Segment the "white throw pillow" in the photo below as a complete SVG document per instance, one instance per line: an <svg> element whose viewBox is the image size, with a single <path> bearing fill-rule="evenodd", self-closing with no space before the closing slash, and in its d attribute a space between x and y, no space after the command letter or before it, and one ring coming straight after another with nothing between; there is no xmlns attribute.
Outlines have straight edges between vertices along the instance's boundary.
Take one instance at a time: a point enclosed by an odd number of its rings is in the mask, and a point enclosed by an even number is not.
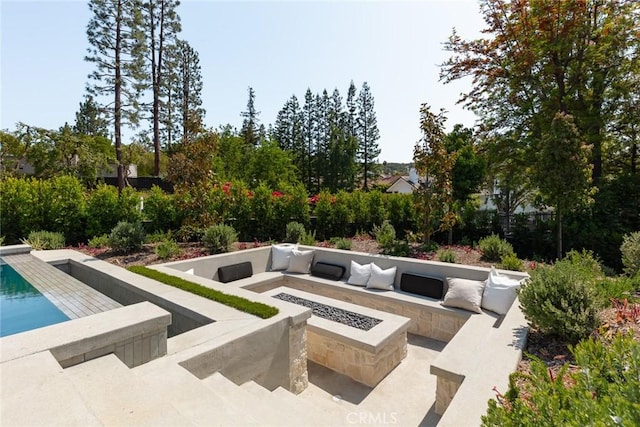
<svg viewBox="0 0 640 427"><path fill-rule="evenodd" d="M314 250L305 251L301 251L294 249L291 253L289 261L289 265L287 271L291 273L309 273L314 254Z"/></svg>
<svg viewBox="0 0 640 427"><path fill-rule="evenodd" d="M517 290L521 285L521 281L516 280L505 276L499 275L496 270L492 267L483 293L482 302L482 308L496 313L502 315L507 313L515 300L517 295Z"/></svg>
<svg viewBox="0 0 640 427"><path fill-rule="evenodd" d="M480 281L457 278L447 278L448 290L441 305L459 308L478 313L481 313L481 307L483 291L485 286L485 281Z"/></svg>
<svg viewBox="0 0 640 427"><path fill-rule="evenodd" d="M286 270L289 266L289 261L291 254L293 250L298 248L297 243L296 245L290 244L283 244L279 245L273 245L271 249L272 260L271 263L271 271Z"/></svg>
<svg viewBox="0 0 640 427"><path fill-rule="evenodd" d="M374 263L371 263L371 274L369 280L367 281L366 288L380 289L387 290L394 290L394 282L397 269L395 266L388 269L384 270L379 267Z"/></svg>
<svg viewBox="0 0 640 427"><path fill-rule="evenodd" d="M349 278L347 282L349 284L360 286L365 286L367 283L371 274L371 264L360 265L352 260L351 263L350 274Z"/></svg>

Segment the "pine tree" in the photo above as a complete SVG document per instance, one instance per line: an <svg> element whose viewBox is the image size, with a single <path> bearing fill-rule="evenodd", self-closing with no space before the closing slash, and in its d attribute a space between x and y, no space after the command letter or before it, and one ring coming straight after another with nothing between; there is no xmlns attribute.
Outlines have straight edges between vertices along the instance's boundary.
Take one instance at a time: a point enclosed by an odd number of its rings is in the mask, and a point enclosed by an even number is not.
<svg viewBox="0 0 640 427"><path fill-rule="evenodd" d="M90 0L89 5L92 16L87 28L87 35L90 46L85 60L94 64L96 68L88 77L94 82L88 85L89 94L96 97L104 97L113 96L113 101L105 103L110 107L103 109L114 126L114 140L117 165L118 187L121 191L125 185L122 150L122 125L127 123L133 126L138 123L140 85L135 83L140 81L143 68L141 60L144 47L141 25L142 19L140 11L133 0Z"/></svg>
<svg viewBox="0 0 640 427"><path fill-rule="evenodd" d="M181 40L177 40L175 45L167 51L167 72L161 88L161 97L164 101L161 105L162 138L166 149L171 150L172 145L178 142L185 142L193 140L202 129L205 111L202 107L201 95L203 86L198 52L190 46L188 42Z"/></svg>
<svg viewBox="0 0 640 427"><path fill-rule="evenodd" d="M302 120L303 132L302 141L304 146L305 154L305 166L303 169L302 180L305 184L308 192L313 192L313 178L314 174L313 169L313 159L315 154L317 121L316 112L315 99L309 87L305 94L305 103L303 107L303 122Z"/></svg>
<svg viewBox="0 0 640 427"><path fill-rule="evenodd" d="M160 128L161 90L166 69L166 62L165 57L170 46L176 43L176 34L181 31L180 19L175 9L180 3L176 0L144 0L143 9L144 26L148 45L146 62L151 80L150 84L152 91L151 116L153 132L154 162L154 175L158 175L160 171Z"/></svg>
<svg viewBox="0 0 640 427"><path fill-rule="evenodd" d="M357 100L357 118L356 133L359 145L358 149L357 158L362 167L363 185L364 191L368 190L368 184L369 178L374 176L375 172L375 162L381 151L378 146L379 133L376 116L374 108L374 100L367 82L364 82Z"/></svg>
<svg viewBox="0 0 640 427"><path fill-rule="evenodd" d="M108 123L104 116L103 112L92 96L86 94L84 102L80 102L79 109L76 113L76 119L72 130L77 134L82 134L92 136L99 136L108 137L108 131L107 129Z"/></svg>
<svg viewBox="0 0 640 427"><path fill-rule="evenodd" d="M329 167L328 162L329 145L331 137L331 132L329 120L330 100L326 88L321 95L317 93L315 101L316 111L316 142L314 164L315 162L316 186L316 191L320 192L325 185L325 180L327 176Z"/></svg>
<svg viewBox="0 0 640 427"><path fill-rule="evenodd" d="M255 110L255 93L252 87L248 87L249 97L247 105L247 110L240 114L244 118L240 134L243 138L246 144L250 146L257 146L260 141L260 130L258 116L260 112Z"/></svg>
<svg viewBox="0 0 640 427"><path fill-rule="evenodd" d="M348 117L347 120L346 128L350 137L357 137L356 127L357 129L357 114L356 91L356 87L352 79L348 91L346 105Z"/></svg>

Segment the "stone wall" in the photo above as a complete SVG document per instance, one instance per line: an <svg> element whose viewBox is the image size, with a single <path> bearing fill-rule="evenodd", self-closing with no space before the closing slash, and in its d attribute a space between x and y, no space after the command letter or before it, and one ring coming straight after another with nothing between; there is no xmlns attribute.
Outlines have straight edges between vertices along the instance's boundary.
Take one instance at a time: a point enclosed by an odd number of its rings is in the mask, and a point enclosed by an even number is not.
<svg viewBox="0 0 640 427"><path fill-rule="evenodd" d="M378 383L406 357L407 351L407 339L406 332L402 332L388 343L377 353L373 353L338 340L332 337L308 330L307 350L309 359L319 364L349 377L356 381L374 388Z"/></svg>

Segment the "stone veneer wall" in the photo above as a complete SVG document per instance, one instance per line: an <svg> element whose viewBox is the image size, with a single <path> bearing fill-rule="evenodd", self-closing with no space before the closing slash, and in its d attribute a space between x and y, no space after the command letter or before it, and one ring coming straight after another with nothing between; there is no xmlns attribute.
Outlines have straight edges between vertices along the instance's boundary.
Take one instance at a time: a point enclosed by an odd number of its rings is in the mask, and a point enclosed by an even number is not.
<svg viewBox="0 0 640 427"><path fill-rule="evenodd" d="M290 380L289 391L295 394L299 394L308 387L307 352L308 344L306 322L300 324L289 326L289 349L290 371Z"/></svg>
<svg viewBox="0 0 640 427"><path fill-rule="evenodd" d="M309 359L319 364L349 377L356 381L374 388L378 383L407 356L407 334L403 332L389 342L377 353L373 353L337 340L332 337L308 331L307 351Z"/></svg>

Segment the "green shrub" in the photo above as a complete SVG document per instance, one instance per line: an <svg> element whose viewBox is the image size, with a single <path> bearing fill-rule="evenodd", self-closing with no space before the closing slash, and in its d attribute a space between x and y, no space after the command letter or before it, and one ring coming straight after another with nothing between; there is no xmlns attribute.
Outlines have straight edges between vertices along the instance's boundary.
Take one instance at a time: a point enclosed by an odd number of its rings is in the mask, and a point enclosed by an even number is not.
<svg viewBox="0 0 640 427"><path fill-rule="evenodd" d="M0 229L7 240L8 244L18 243L20 239L32 232L49 227L48 205L51 198L51 186L49 180L39 180L32 178L19 178L7 177L0 180Z"/></svg>
<svg viewBox="0 0 640 427"><path fill-rule="evenodd" d="M306 231L304 225L298 222L293 221L286 224L286 229L285 242L298 243Z"/></svg>
<svg viewBox="0 0 640 427"><path fill-rule="evenodd" d="M452 263L456 263L456 256L455 252L450 249L443 249L438 252L438 261L443 262Z"/></svg>
<svg viewBox="0 0 640 427"><path fill-rule="evenodd" d="M121 218L118 203L118 192L116 187L111 186L104 184L100 184L88 195L86 211L87 215L87 235L91 237L107 234L114 228Z"/></svg>
<svg viewBox="0 0 640 427"><path fill-rule="evenodd" d="M185 242L200 242L204 236L205 230L199 226L188 224L183 224L180 228L176 234L178 241Z"/></svg>
<svg viewBox="0 0 640 427"><path fill-rule="evenodd" d="M129 253L141 249L145 240L145 232L140 222L133 223L125 221L120 221L111 231L109 235L109 245L115 252Z"/></svg>
<svg viewBox="0 0 640 427"><path fill-rule="evenodd" d="M158 231L151 233L147 233L145 237L145 243L159 243L168 240L172 240L172 232L170 231L165 232L159 231Z"/></svg>
<svg viewBox="0 0 640 427"><path fill-rule="evenodd" d="M59 232L41 231L31 231L27 238L23 240L23 243L30 245L34 250L44 250L61 249L65 247L65 238L63 234Z"/></svg>
<svg viewBox="0 0 640 427"><path fill-rule="evenodd" d="M147 196L144 200L143 216L150 221L151 225L150 230L160 230L164 231L171 230L175 230L178 226L178 216L176 206L172 195L164 193L160 187L154 185Z"/></svg>
<svg viewBox="0 0 640 427"><path fill-rule="evenodd" d="M206 229L202 241L209 250L211 254L222 253L229 252L233 243L238 242L237 234L233 227L223 224L217 224Z"/></svg>
<svg viewBox="0 0 640 427"><path fill-rule="evenodd" d="M423 252L434 252L438 251L439 247L438 243L434 242L435 241L431 241L428 243L424 243L421 248Z"/></svg>
<svg viewBox="0 0 640 427"><path fill-rule="evenodd" d="M505 240L500 238L497 234L492 234L479 240L478 247L482 254L482 258L487 261L497 262L501 261L502 257L513 253L513 246Z"/></svg>
<svg viewBox="0 0 640 427"><path fill-rule="evenodd" d="M155 248L155 253L159 259L165 260L166 259L171 258L180 254L181 250L178 244L174 240L166 239L158 244Z"/></svg>
<svg viewBox="0 0 640 427"><path fill-rule="evenodd" d="M88 242L88 246L92 248L99 248L97 249L109 247L109 235L107 234L103 234L103 235L92 237Z"/></svg>
<svg viewBox="0 0 640 427"><path fill-rule="evenodd" d="M316 219L315 229L320 240L323 240L329 236L331 231L332 207L333 196L327 191L323 191L318 194L314 212Z"/></svg>
<svg viewBox="0 0 640 427"><path fill-rule="evenodd" d="M514 253L510 253L501 257L500 265L502 269L514 271L524 271L524 264L522 260L517 257Z"/></svg>
<svg viewBox="0 0 640 427"><path fill-rule="evenodd" d="M637 275L634 279L626 276L610 277L603 277L597 280L595 284L597 292L599 296L602 305L610 305L613 299L620 300L626 299L631 301L638 300L640 295L640 275Z"/></svg>
<svg viewBox="0 0 640 427"><path fill-rule="evenodd" d="M574 250L570 250L565 256L563 262L568 263L588 277L596 278L604 276L604 274L600 264L591 251L583 250L581 252Z"/></svg>
<svg viewBox="0 0 640 427"><path fill-rule="evenodd" d="M374 225L383 223L386 219L387 215L383 200L383 196L381 192L377 190L374 190L367 193L368 204L369 210L369 219L371 223L369 226L370 227Z"/></svg>
<svg viewBox="0 0 640 427"><path fill-rule="evenodd" d="M570 342L575 342L588 336L598 324L597 314L600 306L594 283L596 277L586 270L578 267L570 260L561 260L551 267L540 267L532 271L530 281L524 284L519 292L520 300L524 315L534 327L547 334L557 336Z"/></svg>
<svg viewBox="0 0 640 427"><path fill-rule="evenodd" d="M5 236L0 236L0 246L4 246L5 238Z"/></svg>
<svg viewBox="0 0 640 427"><path fill-rule="evenodd" d="M275 316L280 312L277 308L258 302L251 301L245 298L233 295L226 294L216 290L173 276L141 266L130 266L128 270L163 283L209 299L259 317L265 319Z"/></svg>
<svg viewBox="0 0 640 427"><path fill-rule="evenodd" d="M336 249L347 250L351 250L351 240L347 238L337 237L335 237L330 239L330 244L335 245Z"/></svg>
<svg viewBox="0 0 640 427"><path fill-rule="evenodd" d="M84 239L86 235L85 230L86 206L84 188L80 181L76 177L65 175L54 177L51 181L52 191L52 197L48 206L50 222L46 227L52 230L63 233L66 239L74 243Z"/></svg>
<svg viewBox="0 0 640 427"><path fill-rule="evenodd" d="M376 225L373 228L373 232L376 240L381 247L385 250L391 249L396 238L396 233L394 227L388 220L384 220L380 226Z"/></svg>
<svg viewBox="0 0 640 427"><path fill-rule="evenodd" d="M576 347L571 349L578 369L569 372L566 364L555 376L541 360L533 360L530 367L531 374L514 373L510 375L509 390L503 395L498 395L498 400L490 399L487 413L482 419L482 426L577 426L594 425L601 426L616 425L625 426L640 425L640 343L634 340L632 336L617 335L609 344L591 339L580 342ZM516 379L520 379L520 385L516 385Z"/></svg>
<svg viewBox="0 0 640 427"><path fill-rule="evenodd" d="M621 244L620 250L622 254L622 262L624 266L624 270L627 275L634 277L640 273L640 231L638 231L624 236L622 246Z"/></svg>
<svg viewBox="0 0 640 427"><path fill-rule="evenodd" d="M312 232L305 232L302 236L299 242L300 244L308 246L315 246L316 244L316 232L314 231Z"/></svg>

